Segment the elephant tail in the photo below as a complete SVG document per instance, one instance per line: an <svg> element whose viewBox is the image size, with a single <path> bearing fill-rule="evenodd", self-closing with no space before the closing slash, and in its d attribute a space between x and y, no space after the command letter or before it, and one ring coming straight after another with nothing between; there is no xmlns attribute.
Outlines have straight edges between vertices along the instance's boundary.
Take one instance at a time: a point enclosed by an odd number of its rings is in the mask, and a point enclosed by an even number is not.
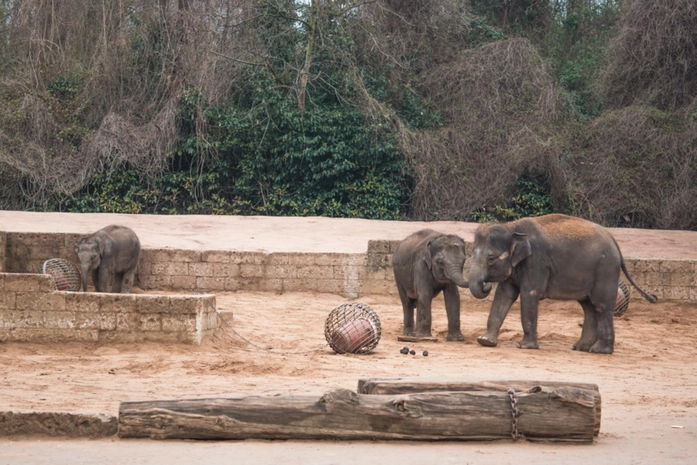
<svg viewBox="0 0 697 465"><path fill-rule="evenodd" d="M658 299L656 295L647 293L638 286L634 281L630 275L628 271L623 257L621 251L615 240L615 244L620 254L621 268L624 274L628 280L648 302L653 303L657 303Z"/></svg>

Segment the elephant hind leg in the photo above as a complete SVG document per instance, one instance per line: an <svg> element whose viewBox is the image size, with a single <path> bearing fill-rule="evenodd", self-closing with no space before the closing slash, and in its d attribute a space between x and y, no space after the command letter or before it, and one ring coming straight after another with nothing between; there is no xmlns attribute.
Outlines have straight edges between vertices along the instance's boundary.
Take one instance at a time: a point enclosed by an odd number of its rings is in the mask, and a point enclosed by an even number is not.
<svg viewBox="0 0 697 465"><path fill-rule="evenodd" d="M583 327L580 339L572 346L572 350L589 351L591 347L595 344L598 338L598 313L595 307L588 298L579 302L584 310L584 320Z"/></svg>
<svg viewBox="0 0 697 465"><path fill-rule="evenodd" d="M595 353L610 354L614 352L614 322L613 307L604 306L607 307L597 313L597 340L589 350L589 352ZM612 302L614 305L614 297Z"/></svg>
<svg viewBox="0 0 697 465"><path fill-rule="evenodd" d="M131 293L136 273L136 269L132 269L134 270L126 271L123 275L121 293Z"/></svg>
<svg viewBox="0 0 697 465"><path fill-rule="evenodd" d="M590 347L589 352L596 353L611 354L614 350L614 317L613 312L616 301L617 291L617 277L610 280L604 280L602 286L598 286L591 295L591 300L595 308L596 323L596 342Z"/></svg>

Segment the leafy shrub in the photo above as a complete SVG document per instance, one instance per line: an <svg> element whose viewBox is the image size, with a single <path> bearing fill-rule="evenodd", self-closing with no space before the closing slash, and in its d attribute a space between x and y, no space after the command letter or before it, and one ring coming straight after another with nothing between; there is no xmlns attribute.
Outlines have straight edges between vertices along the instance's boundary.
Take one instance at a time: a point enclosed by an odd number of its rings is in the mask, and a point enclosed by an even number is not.
<svg viewBox="0 0 697 465"><path fill-rule="evenodd" d="M516 182L516 191L509 202L495 205L491 207L483 207L479 209L472 214L472 220L479 222L502 221L510 221L519 219L525 217L531 217L549 214L553 212L552 203L545 180L539 176L526 175L518 178Z"/></svg>
<svg viewBox="0 0 697 465"><path fill-rule="evenodd" d="M211 165L211 171L200 175L178 171L167 172L156 178L144 178L138 169L126 167L96 174L87 187L74 197L66 201L63 208L72 212L104 212L137 214L142 213L185 214L232 214L241 212L221 195L222 187L217 183L224 166ZM213 168L218 167L221 171Z"/></svg>
<svg viewBox="0 0 697 465"><path fill-rule="evenodd" d="M189 89L183 96L180 107L181 115L180 141L165 173L156 177L143 177L131 166L95 175L87 188L66 205L70 211L105 211L131 213L194 213L333 216L390 219L404 218L406 187L403 179L401 154L387 124L368 120L353 107L338 105L315 106L304 111L298 110L294 101L279 93L271 81L262 79L258 84L254 100L264 102L248 111L210 104L199 89Z"/></svg>
<svg viewBox="0 0 697 465"><path fill-rule="evenodd" d="M269 89L260 88L259 93L265 104L254 109L250 117L238 122L232 130L236 133L235 137L227 137L219 155L234 161L230 186L235 197L249 202L249 213L277 215L303 215L348 216L388 219L400 218L404 216L401 206L406 196L402 178L402 156L387 124L367 119L354 108L333 104L314 107L299 111L293 101L286 99Z"/></svg>

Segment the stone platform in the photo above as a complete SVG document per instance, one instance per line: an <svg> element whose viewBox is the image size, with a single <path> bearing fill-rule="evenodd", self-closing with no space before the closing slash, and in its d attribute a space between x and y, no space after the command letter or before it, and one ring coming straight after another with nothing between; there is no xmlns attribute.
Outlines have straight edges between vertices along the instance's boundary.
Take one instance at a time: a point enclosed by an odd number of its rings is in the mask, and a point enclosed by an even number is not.
<svg viewBox="0 0 697 465"><path fill-rule="evenodd" d="M31 278L40 289L27 291L14 289L21 280L16 274L39 273L43 262L51 258L64 258L77 263L76 246L81 237L110 224L129 226L138 234L143 248L139 269L139 287L146 292L173 291L195 295L220 291L311 292L334 293L352 300L367 294L396 294L391 267L391 255L400 240L419 229L430 228L462 237L470 247L477 224L460 222L409 222L311 217L178 216L47 213L0 211L0 271L6 273L0 280L1 340L43 340L52 327L60 335L100 341L137 340L147 333L149 340L197 343L216 326L213 316L202 310L179 311L179 298L168 298L166 312L160 300L143 295L126 298L134 310L120 316L111 311L107 296L86 297L53 291L45 298L32 300L35 292L48 292L44 277ZM639 286L663 300L697 301L697 232L626 229L611 229L622 251L630 273ZM103 312L99 320L86 319L85 312ZM29 311L40 311L40 316L29 317ZM169 336L154 335L169 328ZM464 290L462 299L472 299L471 295ZM29 305L33 301L41 302L41 308ZM640 298L635 291L631 298Z"/></svg>

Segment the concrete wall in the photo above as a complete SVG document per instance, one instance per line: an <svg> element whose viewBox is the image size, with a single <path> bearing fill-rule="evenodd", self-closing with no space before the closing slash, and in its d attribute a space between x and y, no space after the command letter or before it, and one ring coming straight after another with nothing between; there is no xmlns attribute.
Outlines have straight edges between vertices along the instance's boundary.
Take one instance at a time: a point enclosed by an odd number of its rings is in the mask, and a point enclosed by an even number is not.
<svg viewBox="0 0 697 465"><path fill-rule="evenodd" d="M351 299L368 294L397 295L391 268L391 256L399 241L376 241L369 241L366 254L323 254L239 252L231 251L203 251L160 249L146 249L142 251L139 269L140 288L146 290L182 290L196 293L243 290L277 292L306 291L334 293ZM64 258L77 263L76 246L81 236L68 234L0 233L0 241L4 240L4 270L16 273L38 273L44 260L52 258ZM641 260L626 258L628 269L636 283L648 292L656 294L661 300L679 300L697 302L697 262L688 260ZM468 292L462 292L463 299L472 298ZM632 298L640 298L638 292L631 291ZM472 244L467 244L470 257ZM3 252L0 252L0 267L2 263Z"/></svg>
<svg viewBox="0 0 697 465"><path fill-rule="evenodd" d="M76 234L42 233L5 233L4 266L3 271L14 273L39 273L43 262L52 258L63 258L78 264L77 245L83 235Z"/></svg>
<svg viewBox="0 0 697 465"><path fill-rule="evenodd" d="M5 258L7 246L6 245L6 232L0 232L0 272L6 271L5 270L5 264L6 260Z"/></svg>
<svg viewBox="0 0 697 465"><path fill-rule="evenodd" d="M246 253L231 251L204 251L161 249L142 249L137 283L142 290L170 290L200 292L233 291L241 290L278 292L309 291L341 294L348 298L355 298L362 294L362 286L365 279L365 254ZM63 258L79 264L76 250L81 234L6 233L5 248L0 243L0 248L5 254L4 271L15 273L39 273L43 262L52 258Z"/></svg>
<svg viewBox="0 0 697 465"><path fill-rule="evenodd" d="M645 260L624 258L629 274L640 287L649 294L654 294L661 300L677 300L693 302L697 302L697 262L692 260ZM399 241L369 241L366 265L366 279L362 290L368 294L397 294L391 267L391 257ZM630 290L630 299L644 299L641 295L633 288L621 272L621 279L626 282ZM474 299L469 292L461 292L462 299ZM467 243L467 258L471 257L471 251L472 243ZM467 261L464 269L469 266Z"/></svg>
<svg viewBox="0 0 697 465"><path fill-rule="evenodd" d="M119 343L150 341L161 342L199 344L203 338L212 334L220 325L215 309L215 295L174 295L83 293L56 291L53 278L47 275L35 274L0 273L0 340L22 342L62 342L73 341Z"/></svg>
<svg viewBox="0 0 697 465"><path fill-rule="evenodd" d="M227 251L143 250L139 267L140 285L142 289L183 290L202 292L231 291L241 290L278 292L309 291L340 294L348 298L359 297L365 276L365 254L354 254L246 253Z"/></svg>

